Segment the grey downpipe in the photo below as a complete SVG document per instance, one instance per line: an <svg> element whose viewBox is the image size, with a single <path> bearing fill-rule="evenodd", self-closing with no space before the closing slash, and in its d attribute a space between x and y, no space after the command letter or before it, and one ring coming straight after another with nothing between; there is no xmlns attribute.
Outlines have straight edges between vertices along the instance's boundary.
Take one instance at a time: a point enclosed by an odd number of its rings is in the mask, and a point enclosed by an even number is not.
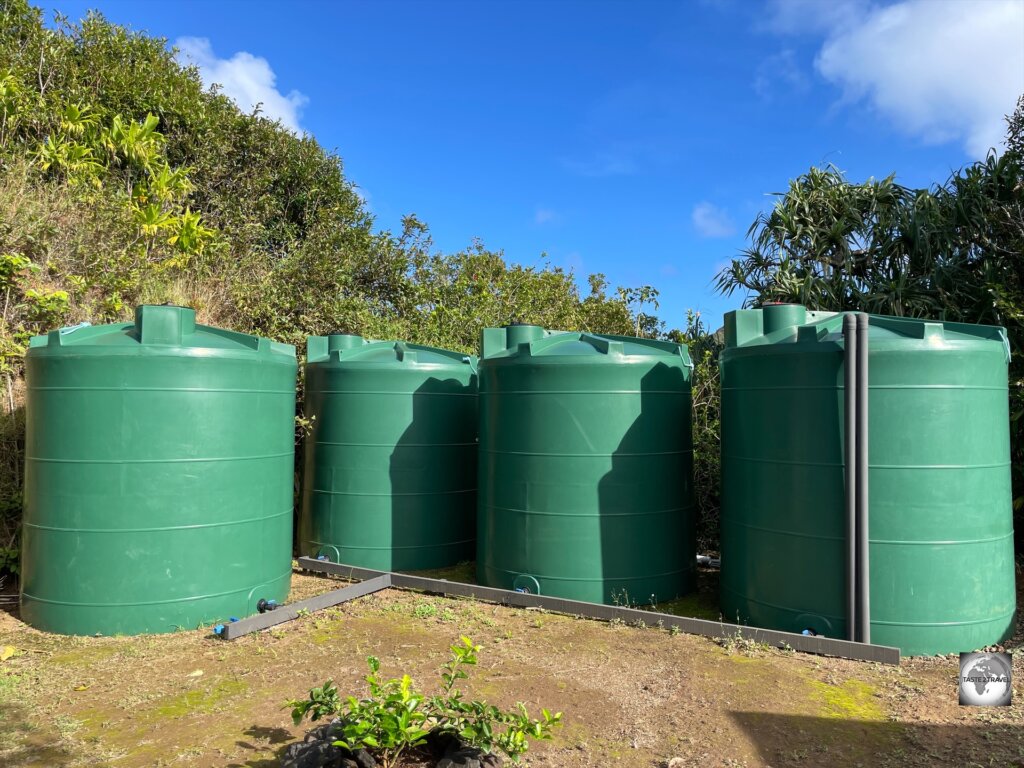
<svg viewBox="0 0 1024 768"><path fill-rule="evenodd" d="M856 498L858 595L857 604L858 642L871 643L870 612L869 513L869 351L868 347L869 331L869 316L865 313L858 313L857 320L856 403L857 407L856 444Z"/></svg>
<svg viewBox="0 0 1024 768"><path fill-rule="evenodd" d="M846 314L843 318L844 356L844 460L845 477L846 605L847 640L854 641L856 637L857 621L857 579L856 575L858 563L857 552L857 425L857 340L857 319L853 314Z"/></svg>

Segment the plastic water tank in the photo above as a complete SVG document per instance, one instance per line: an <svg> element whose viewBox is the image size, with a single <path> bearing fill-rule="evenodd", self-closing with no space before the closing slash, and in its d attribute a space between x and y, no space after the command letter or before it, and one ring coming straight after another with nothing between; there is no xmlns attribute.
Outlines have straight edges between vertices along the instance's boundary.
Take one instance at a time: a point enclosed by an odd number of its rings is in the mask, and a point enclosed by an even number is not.
<svg viewBox="0 0 1024 768"><path fill-rule="evenodd" d="M134 322L55 331L32 339L27 356L26 466L21 615L31 626L48 631L76 635L159 633L254 613L259 599L285 601L290 586L293 514L295 363L294 347L256 337L196 324L193 309L169 306L140 306Z"/></svg>
<svg viewBox="0 0 1024 768"><path fill-rule="evenodd" d="M482 584L593 602L643 604L671 599L695 587L695 546L692 469L690 362L685 345L635 338L546 331L538 326L517 325L484 330L480 371L480 493L478 535L478 578Z"/></svg>
<svg viewBox="0 0 1024 768"><path fill-rule="evenodd" d="M871 642L900 647L906 655L967 651L1001 641L1013 632L1015 604L1007 383L1008 344L1002 328L871 315L869 333L869 523ZM791 631L811 630L833 637L846 638L843 418L844 411L842 314L807 311L800 305L778 305L726 314L726 347L722 354L722 611L726 620Z"/></svg>
<svg viewBox="0 0 1024 768"><path fill-rule="evenodd" d="M350 565L381 570L418 570L448 566L472 559L475 545L477 388L475 356L396 341L370 342L358 336L338 335L308 339L306 375L306 415L314 420L306 444L300 536L303 553Z"/></svg>

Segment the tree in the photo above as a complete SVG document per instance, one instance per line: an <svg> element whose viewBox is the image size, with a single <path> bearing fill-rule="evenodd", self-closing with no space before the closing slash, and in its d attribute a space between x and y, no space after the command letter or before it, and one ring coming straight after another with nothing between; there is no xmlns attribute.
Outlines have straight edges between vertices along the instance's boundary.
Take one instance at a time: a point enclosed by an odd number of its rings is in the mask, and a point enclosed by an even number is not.
<svg viewBox="0 0 1024 768"><path fill-rule="evenodd" d="M717 276L717 287L724 293L744 292L747 306L767 301L797 301L812 309L835 310L857 309L883 314L934 318L1006 326L1011 344L1010 386L1012 453L1016 509L1024 510L1024 233L1024 95L1007 121L1006 150L966 167L932 189L911 189L895 184L894 177L851 184L836 167L814 168L790 183L771 212L759 215L748 232L750 247Z"/></svg>
<svg viewBox="0 0 1024 768"><path fill-rule="evenodd" d="M645 309L658 306L652 287L610 289L603 276L592 276L590 294L581 300L574 275L553 266L543 257L533 267L509 263L502 253L478 242L455 254L435 250L426 225L410 214L396 233L379 227L345 174L341 156L257 113L245 113L217 90L205 90L196 68L180 66L166 40L122 28L93 13L77 24L58 16L52 29L43 24L41 11L22 0L0 0L0 369L5 405L0 411L0 572L16 566L24 455L23 358L28 338L64 324L128 320L135 304L169 302L196 307L200 321L303 345L307 335L343 331L376 338L396 338L469 352L476 351L480 328L519 320L558 328L622 334L659 334L662 324Z"/></svg>

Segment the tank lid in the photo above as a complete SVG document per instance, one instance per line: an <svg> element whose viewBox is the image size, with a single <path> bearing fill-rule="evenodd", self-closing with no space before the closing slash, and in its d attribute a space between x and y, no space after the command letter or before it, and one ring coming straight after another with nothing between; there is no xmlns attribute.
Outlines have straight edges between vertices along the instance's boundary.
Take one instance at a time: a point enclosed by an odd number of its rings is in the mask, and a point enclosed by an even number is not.
<svg viewBox="0 0 1024 768"><path fill-rule="evenodd" d="M808 311L801 305L766 305L761 309L734 310L725 314L725 347L739 347L791 343L842 342L843 317L851 312ZM1004 327L870 314L869 319L869 343L905 340L931 340L935 343L957 340L962 341L991 341L1001 343L1009 354L1007 335Z"/></svg>
<svg viewBox="0 0 1024 768"><path fill-rule="evenodd" d="M803 305L792 303L771 302L763 305L762 311L763 321L763 332L767 334L786 328L802 325L806 322L806 309Z"/></svg>
<svg viewBox="0 0 1024 768"><path fill-rule="evenodd" d="M54 330L45 335L33 337L29 348L93 348L110 349L171 348L253 352L295 357L295 346L276 342L260 337L196 323L195 309L167 304L162 305L141 305L136 308L134 322L93 326L85 324Z"/></svg>
<svg viewBox="0 0 1024 768"><path fill-rule="evenodd" d="M691 365L687 345L673 342L624 336L592 334L583 332L549 331L537 326L519 326L530 330L525 338L512 332L513 328L507 326L500 328L485 328L482 333L482 359L522 356L533 357L570 357L593 356L613 357L630 356L654 356L681 357L687 366Z"/></svg>
<svg viewBox="0 0 1024 768"><path fill-rule="evenodd" d="M459 352L401 341L389 340L382 341L368 340L360 336L342 335L312 336L307 338L307 363L316 363L330 361L356 365L371 364L383 364L433 366L451 366L470 365L475 369L477 357ZM335 344L336 339L343 343Z"/></svg>
<svg viewBox="0 0 1024 768"><path fill-rule="evenodd" d="M369 342L360 335L341 333L333 333L327 336L329 351L353 349L363 346Z"/></svg>

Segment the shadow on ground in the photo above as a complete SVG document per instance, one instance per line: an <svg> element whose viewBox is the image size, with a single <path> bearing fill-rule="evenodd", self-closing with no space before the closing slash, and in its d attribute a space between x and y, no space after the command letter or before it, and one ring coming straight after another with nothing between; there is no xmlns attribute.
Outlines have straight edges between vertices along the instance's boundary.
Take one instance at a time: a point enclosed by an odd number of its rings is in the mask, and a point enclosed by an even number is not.
<svg viewBox="0 0 1024 768"><path fill-rule="evenodd" d="M20 619L19 591L17 579L8 574L0 578L0 611L8 613L16 619Z"/></svg>
<svg viewBox="0 0 1024 768"><path fill-rule="evenodd" d="M752 712L729 713L755 746L762 762L775 768L782 766L834 765L879 767L953 765L965 768L972 766L1024 766L1024 725L1003 723L981 724L911 724L882 721L864 721Z"/></svg>
<svg viewBox="0 0 1024 768"><path fill-rule="evenodd" d="M29 722L27 710L16 703L0 702L0 766L43 766L57 768L71 763L73 754L58 743L59 737L55 734L46 734Z"/></svg>
<svg viewBox="0 0 1024 768"><path fill-rule="evenodd" d="M247 741L237 741L235 745L252 752L261 752L263 756L255 757L244 762L234 762L229 764L228 768L278 768L285 746L296 739L295 735L286 729L277 727L267 727L254 724L243 731L243 733L259 743L255 744ZM274 747L274 757L267 757L265 752Z"/></svg>

